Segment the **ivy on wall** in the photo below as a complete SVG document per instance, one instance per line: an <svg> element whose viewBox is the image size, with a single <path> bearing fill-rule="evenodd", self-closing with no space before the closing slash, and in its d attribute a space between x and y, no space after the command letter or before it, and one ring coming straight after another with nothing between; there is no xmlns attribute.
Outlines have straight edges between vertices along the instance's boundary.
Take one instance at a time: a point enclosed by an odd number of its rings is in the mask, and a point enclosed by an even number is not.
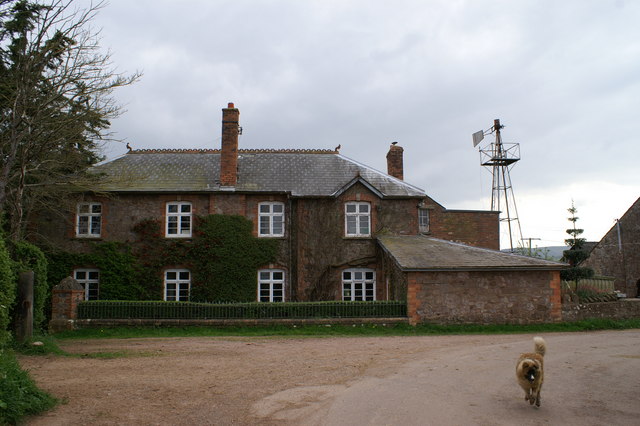
<svg viewBox="0 0 640 426"><path fill-rule="evenodd" d="M278 247L278 240L257 238L252 235L252 222L241 216L213 215L199 218L197 225L197 236L194 240L190 258L193 262L193 284L192 289L193 299L197 301L255 301L257 296L257 269L261 266L275 261Z"/></svg>
<svg viewBox="0 0 640 426"><path fill-rule="evenodd" d="M49 281L52 287L69 275L74 268L96 268L100 270L100 298L107 300L139 300L144 293L144 289L137 282L134 272L137 259L131 254L131 247L127 244L116 242L91 243L91 250L87 253L51 252L47 253L49 264Z"/></svg>
<svg viewBox="0 0 640 426"><path fill-rule="evenodd" d="M191 301L256 301L257 269L277 259L278 240L255 238L252 233L252 222L242 216L210 215L195 218L194 233L190 240L164 238L161 221L153 219L144 220L135 225L133 229L137 236L137 241L130 243L102 242L93 244L90 252L81 254L61 252L49 254L50 267L49 272L50 282L57 283L72 270L79 267L94 267L100 269L100 300L161 300L163 296L163 270L169 268L189 269L192 273Z"/></svg>

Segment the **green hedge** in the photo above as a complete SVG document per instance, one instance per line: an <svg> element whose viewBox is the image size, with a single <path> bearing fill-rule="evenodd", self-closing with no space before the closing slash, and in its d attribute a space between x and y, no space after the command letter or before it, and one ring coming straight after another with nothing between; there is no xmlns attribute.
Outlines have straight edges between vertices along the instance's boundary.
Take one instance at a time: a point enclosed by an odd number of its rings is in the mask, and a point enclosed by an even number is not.
<svg viewBox="0 0 640 426"><path fill-rule="evenodd" d="M0 351L5 344L9 340L10 334L7 330L10 322L10 313L16 298L16 283L11 261L2 236L0 234Z"/></svg>
<svg viewBox="0 0 640 426"><path fill-rule="evenodd" d="M225 303L219 304L186 302L126 301L86 301L80 303L78 307L78 319L286 319L319 318L406 317L406 303L397 301L355 302L343 302L339 301L323 302L259 303Z"/></svg>
<svg viewBox="0 0 640 426"><path fill-rule="evenodd" d="M50 299L50 294L47 275L47 261L45 256L41 249L32 244L22 241L8 243L14 260L14 271L17 278L21 272L30 271L34 271L33 304L33 325L35 330L41 329L44 325L46 319L45 308L49 305Z"/></svg>

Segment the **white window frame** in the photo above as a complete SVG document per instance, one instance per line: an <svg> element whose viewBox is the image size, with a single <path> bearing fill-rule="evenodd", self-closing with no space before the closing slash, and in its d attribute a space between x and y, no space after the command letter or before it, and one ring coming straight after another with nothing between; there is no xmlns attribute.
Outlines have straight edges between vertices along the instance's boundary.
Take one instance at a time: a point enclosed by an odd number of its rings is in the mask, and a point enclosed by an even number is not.
<svg viewBox="0 0 640 426"><path fill-rule="evenodd" d="M100 273L99 269L81 268L73 270L73 277L79 284L83 286L85 294L84 300L99 300L99 291Z"/></svg>
<svg viewBox="0 0 640 426"><path fill-rule="evenodd" d="M168 269L164 271L164 285L163 300L168 301L190 301L191 277L191 271L187 269ZM186 297L183 295L186 289Z"/></svg>
<svg viewBox="0 0 640 426"><path fill-rule="evenodd" d="M418 208L418 216L419 232L422 233L429 233L430 225L430 209L422 208Z"/></svg>
<svg viewBox="0 0 640 426"><path fill-rule="evenodd" d="M347 202L345 205L345 235L348 237L371 237L371 204L368 202Z"/></svg>
<svg viewBox="0 0 640 426"><path fill-rule="evenodd" d="M285 207L283 202L261 202L258 206L258 235L261 237L283 237L285 233Z"/></svg>
<svg viewBox="0 0 640 426"><path fill-rule="evenodd" d="M83 202L77 204L76 217L76 237L85 238L101 238L102 218L102 203L96 202Z"/></svg>
<svg viewBox="0 0 640 426"><path fill-rule="evenodd" d="M342 271L342 301L376 301L376 274L375 270L366 268L350 268Z"/></svg>
<svg viewBox="0 0 640 426"><path fill-rule="evenodd" d="M166 203L165 237L170 238L189 238L192 236L193 222L193 215L192 217L193 210L192 203L188 202L177 201L175 202L170 202ZM169 232L174 230L171 225L175 223L175 232Z"/></svg>
<svg viewBox="0 0 640 426"><path fill-rule="evenodd" d="M263 269L258 271L258 275L257 302L285 302L285 271L280 269Z"/></svg>

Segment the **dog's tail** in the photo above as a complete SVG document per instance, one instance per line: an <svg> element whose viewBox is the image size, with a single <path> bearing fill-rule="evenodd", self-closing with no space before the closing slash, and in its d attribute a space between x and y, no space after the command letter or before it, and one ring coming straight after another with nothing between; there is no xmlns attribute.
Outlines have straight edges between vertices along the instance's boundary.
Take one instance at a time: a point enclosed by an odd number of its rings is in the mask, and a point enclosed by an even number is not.
<svg viewBox="0 0 640 426"><path fill-rule="evenodd" d="M545 340L541 337L534 337L534 341L535 353L540 354L538 355L544 356L546 352L546 345Z"/></svg>

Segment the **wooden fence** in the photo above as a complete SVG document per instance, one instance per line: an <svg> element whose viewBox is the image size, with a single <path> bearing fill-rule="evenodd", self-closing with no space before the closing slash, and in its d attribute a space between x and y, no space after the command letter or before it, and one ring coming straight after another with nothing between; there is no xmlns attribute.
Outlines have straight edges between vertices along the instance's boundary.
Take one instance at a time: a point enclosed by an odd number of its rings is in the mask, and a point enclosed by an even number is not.
<svg viewBox="0 0 640 426"><path fill-rule="evenodd" d="M579 280L578 287L583 289L587 288L596 292L601 293L614 293L615 288L614 285L615 278L609 277L595 277L590 279L583 279ZM575 292L576 288L576 281L562 281L562 290Z"/></svg>

